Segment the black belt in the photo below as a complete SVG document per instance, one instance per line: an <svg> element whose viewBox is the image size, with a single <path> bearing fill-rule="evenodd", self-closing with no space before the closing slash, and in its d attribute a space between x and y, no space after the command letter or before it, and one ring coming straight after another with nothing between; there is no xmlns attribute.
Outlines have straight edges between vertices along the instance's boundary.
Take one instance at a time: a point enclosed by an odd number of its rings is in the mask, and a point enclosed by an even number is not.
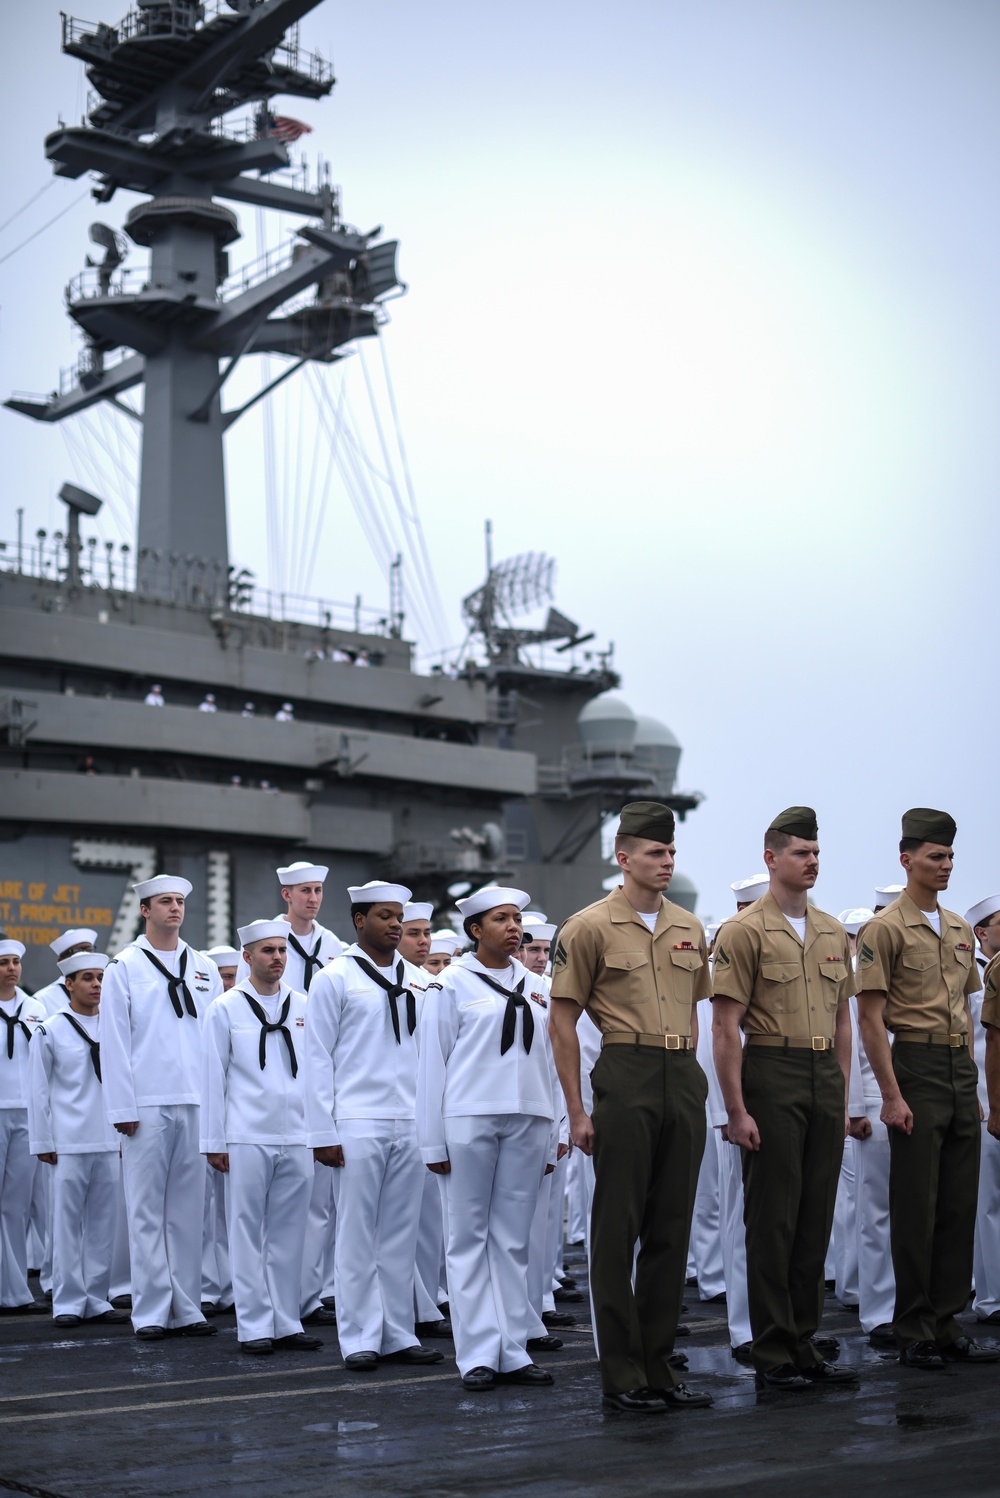
<svg viewBox="0 0 1000 1498"><path fill-rule="evenodd" d="M259 1042L259 1064L262 1071L266 1068L266 1042L268 1034L276 1032L282 1034L288 1053L292 1078L297 1078L298 1066L293 1040L286 1023L290 1007L290 993L286 996L277 1020L273 1023L269 1021L263 1008L251 995L241 990L261 1026Z"/></svg>
<svg viewBox="0 0 1000 1498"><path fill-rule="evenodd" d="M70 1011L64 1010L64 1015L74 1029L89 1046L92 1064L98 1081L102 1082L102 1077L99 1041L93 1040L89 1034Z"/></svg>
<svg viewBox="0 0 1000 1498"><path fill-rule="evenodd" d="M181 952L178 975L174 976L147 947L138 947L140 951L167 980L168 992L175 1014L179 1018L183 1018L185 1010L190 1017L198 1017L197 1007L184 979L186 970L188 951L186 947Z"/></svg>
<svg viewBox="0 0 1000 1498"><path fill-rule="evenodd" d="M398 1008L398 999L402 997L406 998L406 1021L408 1033L412 1036L416 1027L416 1000L413 991L402 982L405 970L402 960L398 963L395 983L391 983L363 958L354 953L350 953L353 959L369 977L374 982L386 992L389 1002L392 1025L397 1044L401 1044L401 1035Z"/></svg>
<svg viewBox="0 0 1000 1498"><path fill-rule="evenodd" d="M523 995L524 978L521 979L514 989L508 989L479 971L473 970L475 975L507 1000L502 1027L500 1051L501 1056L514 1045L516 1034L516 1017L518 1008L522 1009L522 1042L526 1053L530 1053L534 1035L534 1021L529 1002Z"/></svg>
<svg viewBox="0 0 1000 1498"><path fill-rule="evenodd" d="M306 951L293 933L289 932L287 940L292 949L303 959L304 965L303 988L307 994L316 971L321 970L324 965L318 955L322 945L322 935L318 938L314 949L311 954Z"/></svg>

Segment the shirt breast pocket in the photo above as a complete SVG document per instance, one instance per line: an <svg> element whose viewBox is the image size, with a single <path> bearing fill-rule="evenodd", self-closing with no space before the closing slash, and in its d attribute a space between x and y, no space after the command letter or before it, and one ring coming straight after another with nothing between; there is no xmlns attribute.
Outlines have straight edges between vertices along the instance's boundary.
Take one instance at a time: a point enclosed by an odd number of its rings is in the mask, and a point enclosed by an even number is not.
<svg viewBox="0 0 1000 1498"><path fill-rule="evenodd" d="M695 977L703 965L700 951L691 949L676 949L669 952L671 967L672 988L674 997L685 1002L689 1001L693 998Z"/></svg>
<svg viewBox="0 0 1000 1498"><path fill-rule="evenodd" d="M647 987L650 975L649 956L638 949L604 953L604 962L613 986L614 1001L639 1007L647 996Z"/></svg>
<svg viewBox="0 0 1000 1498"><path fill-rule="evenodd" d="M906 999L932 999L937 996L940 985L940 963L937 954L923 951L902 954L901 965L903 970L906 990Z"/></svg>
<svg viewBox="0 0 1000 1498"><path fill-rule="evenodd" d="M763 997L766 1005L772 1012L785 1013L793 1011L797 1006L798 986L797 981L801 976L799 967L795 963L776 961L766 961L761 963L760 971L763 982Z"/></svg>
<svg viewBox="0 0 1000 1498"><path fill-rule="evenodd" d="M826 961L819 964L820 975L824 980L821 990L823 1002L827 1010L834 1011L838 1007L841 991L841 985L847 976L847 967L844 961Z"/></svg>

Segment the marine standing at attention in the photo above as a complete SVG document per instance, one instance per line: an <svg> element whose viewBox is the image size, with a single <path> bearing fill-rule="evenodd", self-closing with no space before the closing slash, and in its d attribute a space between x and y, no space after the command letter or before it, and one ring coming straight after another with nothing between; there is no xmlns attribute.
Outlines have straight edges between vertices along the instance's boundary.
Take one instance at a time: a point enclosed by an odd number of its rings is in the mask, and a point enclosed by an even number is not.
<svg viewBox="0 0 1000 1498"><path fill-rule="evenodd" d="M971 1295L981 1129L969 996L981 988L973 931L966 920L940 906L938 897L948 886L954 862L955 821L946 812L916 807L903 815L899 859L908 876L904 892L862 928L859 938L859 1022L864 1045L883 1098L882 1119L890 1131L890 1237L896 1284L894 1331L903 1366L940 1369L944 1362L996 1362L1000 1351L982 1347L965 1335L957 1319ZM887 1031L896 1036L891 1051Z"/></svg>
<svg viewBox="0 0 1000 1498"><path fill-rule="evenodd" d="M751 1356L760 1382L766 1387L792 1391L857 1380L857 1370L828 1363L812 1340L821 1320L824 1298L824 1261L830 1239L847 1122L846 1102L850 1063L849 997L855 990L848 936L840 922L807 903L819 873L816 813L809 807L792 807L776 816L764 835L764 858L770 875L769 892L722 925L715 940L713 1022L715 1064L728 1115L729 1141L743 1149L748 1299L753 1340Z"/></svg>
<svg viewBox="0 0 1000 1498"><path fill-rule="evenodd" d="M572 1143L595 1159L591 1246L591 1284L604 1399L621 1411L646 1412L711 1405L710 1396L689 1390L679 1379L670 1361L681 1307L694 1199L706 1134L707 1081L695 1058L697 1002L711 993L706 941L700 921L664 896L674 870L674 813L664 804L642 800L624 806L614 847L624 886L565 921L553 957L551 1036L556 1063L568 1110ZM583 1110L577 1025L584 1009L603 1032L602 1050L593 1071L594 1106L592 1118Z"/></svg>

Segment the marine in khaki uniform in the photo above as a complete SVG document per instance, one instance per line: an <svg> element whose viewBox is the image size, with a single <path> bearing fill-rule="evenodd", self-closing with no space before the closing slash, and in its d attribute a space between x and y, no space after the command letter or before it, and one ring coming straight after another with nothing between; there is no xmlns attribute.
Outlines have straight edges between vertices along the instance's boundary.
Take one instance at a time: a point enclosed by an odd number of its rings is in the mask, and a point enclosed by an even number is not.
<svg viewBox="0 0 1000 1498"><path fill-rule="evenodd" d="M986 1057L985 1068L989 1105L987 1130L994 1139L1000 1140L1000 952L990 959L983 975L984 995L981 1014L981 1023L986 1029Z"/></svg>
<svg viewBox="0 0 1000 1498"><path fill-rule="evenodd" d="M816 814L808 807L791 807L776 817L765 834L764 857L770 876L769 892L721 926L714 947L713 1039L716 1067L728 1115L729 1140L743 1149L747 1267L753 1362L760 1382L771 1389L804 1390L814 1385L854 1381L856 1370L827 1363L811 1339L819 1326L824 1301L824 1261L830 1238L846 1128L846 1089L850 1066L850 1025L847 999L855 992L847 933L837 920L808 904L807 895L819 873ZM740 1027L747 1041L741 1050Z"/></svg>
<svg viewBox="0 0 1000 1498"><path fill-rule="evenodd" d="M908 876L904 891L862 928L859 938L859 1023L864 1046L883 1098L881 1117L890 1132L890 1237L896 1284L894 1332L903 1365L938 1369L946 1362L993 1362L1000 1352L981 1347L965 1335L956 1319L971 1295L981 1129L969 996L981 987L973 933L967 921L940 906L937 896L948 887L953 865L954 820L945 812L918 807L903 814L899 859ZM894 1032L895 1043L890 1050L886 1031Z"/></svg>
<svg viewBox="0 0 1000 1498"><path fill-rule="evenodd" d="M625 884L603 900L568 918L559 935L553 960L551 1033L553 1050L568 1109L572 1142L595 1161L590 1271L604 1398L621 1410L643 1412L709 1405L712 1399L681 1384L670 1361L680 1312L695 1191L705 1142L707 1081L695 1058L697 1002L712 993L705 937L699 920L663 896L674 870L674 815L668 807L656 802L634 802L623 808L615 847ZM577 1024L584 1009L603 1034L602 1049L592 1073L594 1103L592 1119L582 1105ZM632 1285L635 1243L639 1248Z"/></svg>

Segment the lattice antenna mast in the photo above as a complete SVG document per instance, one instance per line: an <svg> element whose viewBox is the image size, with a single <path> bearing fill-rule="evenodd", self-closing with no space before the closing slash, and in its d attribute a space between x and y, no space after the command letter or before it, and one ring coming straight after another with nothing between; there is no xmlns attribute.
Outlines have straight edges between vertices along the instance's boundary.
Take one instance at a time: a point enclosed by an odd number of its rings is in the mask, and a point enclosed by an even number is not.
<svg viewBox="0 0 1000 1498"><path fill-rule="evenodd" d="M86 172L97 174L96 200L108 203L120 188L145 196L124 221L128 238L150 251L149 273L118 272L125 242L107 225L94 225L90 235L106 254L67 287L67 309L86 336L85 354L74 373L49 397L13 396L6 405L35 419L54 422L101 402L118 403L123 391L144 384L138 536L139 562L192 554L214 563L224 579L229 566L222 434L251 405L223 412L220 392L241 359L250 353L287 355L292 361L279 381L309 360L332 362L346 342L377 333L380 299L401 289L395 269L396 242L375 243L380 230L360 234L340 225L335 194L327 179L312 192L270 182L263 175L290 164L269 103L280 93L316 100L330 93L335 80L329 64L298 46L297 24L320 0L139 0L116 27L63 17L62 50L84 62L96 96L83 124L51 133L44 147L57 175L77 179ZM315 221L299 230L299 243L228 286L228 247L241 237L236 213L217 198L303 215ZM226 134L220 123L227 113L254 105L253 127ZM151 568L149 577L165 577L166 569Z"/></svg>

